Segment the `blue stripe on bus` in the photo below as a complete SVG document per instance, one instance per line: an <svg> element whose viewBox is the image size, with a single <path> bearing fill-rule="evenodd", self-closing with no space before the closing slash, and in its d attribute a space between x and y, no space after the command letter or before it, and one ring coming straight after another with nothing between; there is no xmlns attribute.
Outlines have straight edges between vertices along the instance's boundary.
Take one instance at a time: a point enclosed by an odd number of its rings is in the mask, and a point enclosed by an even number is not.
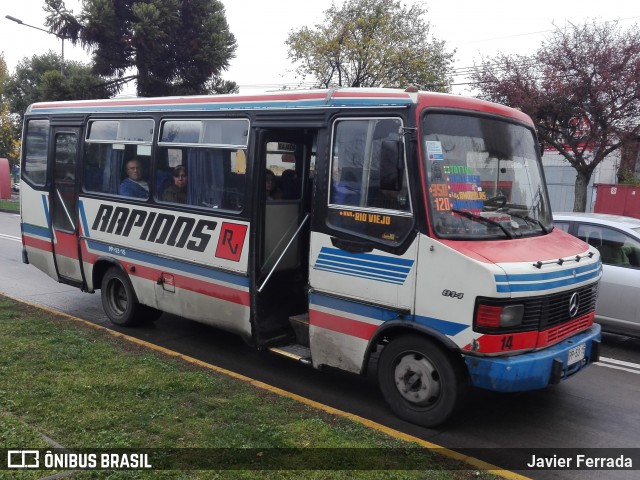
<svg viewBox="0 0 640 480"><path fill-rule="evenodd" d="M191 275L195 275L248 288L249 284L249 278L240 274L233 274L217 270L213 267L205 267L184 261L162 257L144 252L120 245L113 245L88 239L86 239L88 246L91 250L108 254L117 257L137 262L149 264L161 269L168 269Z"/></svg>
<svg viewBox="0 0 640 480"><path fill-rule="evenodd" d="M347 313L364 317L383 322L391 320L397 319L400 314L396 311L390 310L360 303L349 301L315 293L310 293L309 300L311 306L315 305Z"/></svg>
<svg viewBox="0 0 640 480"><path fill-rule="evenodd" d="M498 293L521 292L529 292L544 291L564 287L571 286L598 278L600 274L600 262L580 269L568 269L561 272L552 272L542 277L545 281L526 283L520 279L528 275L508 275L509 281L502 280L502 282L497 282L496 288ZM500 277L504 278L504 275L496 275L496 280ZM557 273L561 273L563 278L558 278ZM574 270L576 271L576 276L572 275Z"/></svg>
<svg viewBox="0 0 640 480"><path fill-rule="evenodd" d="M357 272L359 271L365 274L370 274L388 277L393 277L403 281L409 272L396 272L384 270L377 268L370 268L363 266L358 266L351 263L345 263L341 261L324 260L319 257L316 263L316 267L320 266L325 267L328 269L333 268L340 268L350 270Z"/></svg>
<svg viewBox="0 0 640 480"><path fill-rule="evenodd" d="M52 225L46 195L42 193L41 197L43 205L45 215L48 227L51 231Z"/></svg>
<svg viewBox="0 0 640 480"><path fill-rule="evenodd" d="M594 270L598 270L600 266L598 262L593 264L585 265L577 267L568 268L558 271L544 273L522 274L512 274L504 275L506 274L495 275L496 282L507 282L543 281L565 277L573 274L574 269L577 275Z"/></svg>
<svg viewBox="0 0 640 480"><path fill-rule="evenodd" d="M365 279L378 281L391 284L402 285L404 284L404 280L399 280L379 275L365 274L355 271L346 269L336 268L330 268L319 266L314 267L314 269L320 271L325 271L330 273L346 275Z"/></svg>
<svg viewBox="0 0 640 480"><path fill-rule="evenodd" d="M87 238L91 237L90 236L90 230L89 230L86 218L86 214L84 209L84 205L82 200L80 200L79 203L79 209L80 217L83 228L83 235Z"/></svg>
<svg viewBox="0 0 640 480"><path fill-rule="evenodd" d="M48 240L52 240L51 230L45 227L38 226L32 224L22 223L21 226L22 232L29 235L45 238Z"/></svg>
<svg viewBox="0 0 640 480"><path fill-rule="evenodd" d="M373 254L361 253L351 253L338 249L326 247L322 247L313 269L352 276L401 285L405 282L414 263L413 260Z"/></svg>
<svg viewBox="0 0 640 480"><path fill-rule="evenodd" d="M416 323L422 324L448 336L453 336L461 332L470 327L470 325L463 324L446 320L423 316L416 315L414 319Z"/></svg>
<svg viewBox="0 0 640 480"><path fill-rule="evenodd" d="M323 247L318 257L320 259L330 260L335 259L343 261L347 261L352 264L366 266L372 266L383 265L386 270L394 270L400 272L408 273L415 261L401 258L370 254L356 254L347 252L337 249Z"/></svg>
<svg viewBox="0 0 640 480"><path fill-rule="evenodd" d="M315 293L310 293L309 300L312 307L314 305L328 308L346 313L360 316L383 322L399 319L399 312L383 308L340 299ZM424 325L446 335L453 336L471 327L469 325L430 317L414 315L405 315L403 320L412 321Z"/></svg>

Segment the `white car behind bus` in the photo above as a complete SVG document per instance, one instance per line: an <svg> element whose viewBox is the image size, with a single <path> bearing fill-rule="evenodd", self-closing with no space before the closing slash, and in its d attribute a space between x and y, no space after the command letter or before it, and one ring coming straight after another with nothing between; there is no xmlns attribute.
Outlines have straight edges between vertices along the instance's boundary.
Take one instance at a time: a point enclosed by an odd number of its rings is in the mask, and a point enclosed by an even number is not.
<svg viewBox="0 0 640 480"><path fill-rule="evenodd" d="M615 215L591 213L553 213L555 226L579 238L597 248L601 254L603 266L603 272L596 308L596 321L602 325L603 331L620 334L640 337L640 219Z"/></svg>

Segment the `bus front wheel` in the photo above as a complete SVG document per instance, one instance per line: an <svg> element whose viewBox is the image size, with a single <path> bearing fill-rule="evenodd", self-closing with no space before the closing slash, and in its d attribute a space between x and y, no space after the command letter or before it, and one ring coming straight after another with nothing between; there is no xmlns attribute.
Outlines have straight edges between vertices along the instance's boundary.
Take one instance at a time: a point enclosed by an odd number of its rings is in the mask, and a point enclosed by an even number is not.
<svg viewBox="0 0 640 480"><path fill-rule="evenodd" d="M461 395L462 373L442 349L429 339L416 336L404 336L392 340L382 351L378 365L378 379L380 388L384 398L396 415L405 420L426 427L434 427L444 422L454 411Z"/></svg>
<svg viewBox="0 0 640 480"><path fill-rule="evenodd" d="M141 317L141 306L138 302L136 296L130 281L126 274L121 270L117 268L110 268L105 274L102 280L101 289L101 297L104 309L111 322L120 326L132 326L140 323Z"/></svg>

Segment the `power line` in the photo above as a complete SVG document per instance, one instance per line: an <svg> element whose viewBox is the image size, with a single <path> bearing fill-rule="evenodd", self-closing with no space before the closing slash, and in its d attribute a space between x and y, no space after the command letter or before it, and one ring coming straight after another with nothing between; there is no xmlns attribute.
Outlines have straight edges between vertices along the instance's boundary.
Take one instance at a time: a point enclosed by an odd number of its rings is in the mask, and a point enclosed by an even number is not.
<svg viewBox="0 0 640 480"><path fill-rule="evenodd" d="M474 40L468 42L464 42L460 45L465 45L500 40L505 40L518 37L542 34L543 33L550 33L555 31L555 29L548 30L545 30L533 32L521 33L512 35ZM475 66L458 67L454 67L451 73L452 76L457 77L463 76L467 77L478 69L482 70L484 65ZM640 16L635 16L631 17L621 18L610 20L605 20L600 23L619 22L640 19ZM468 83L454 83L453 86L478 84L475 82L470 82ZM504 67L496 63L496 69L500 70L504 70ZM532 64L522 63L518 66L526 67Z"/></svg>
<svg viewBox="0 0 640 480"><path fill-rule="evenodd" d="M490 41L501 40L519 37L525 36L534 35L545 33L550 33L555 31L555 29L548 29L550 30L545 30L534 32L521 33L505 36L489 38L472 40L472 41L460 43L464 45L476 43L480 43ZM618 19L609 20L605 20L600 23L618 22L630 20L640 19L640 16L636 16L634 17L630 17Z"/></svg>

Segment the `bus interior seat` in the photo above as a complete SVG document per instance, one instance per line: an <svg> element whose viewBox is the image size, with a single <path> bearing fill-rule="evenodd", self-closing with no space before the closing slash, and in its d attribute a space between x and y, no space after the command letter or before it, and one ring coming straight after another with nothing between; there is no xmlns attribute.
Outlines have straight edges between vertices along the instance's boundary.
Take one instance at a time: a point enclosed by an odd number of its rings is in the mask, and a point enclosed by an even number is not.
<svg viewBox="0 0 640 480"><path fill-rule="evenodd" d="M291 169L286 169L288 170L283 171L280 179L280 189L282 193L282 198L288 200L295 200L300 198L301 194L301 181L297 176L295 170Z"/></svg>
<svg viewBox="0 0 640 480"><path fill-rule="evenodd" d="M85 190L90 191L102 191L102 170L98 167L93 166L89 166L85 168L84 177L84 186Z"/></svg>
<svg viewBox="0 0 640 480"><path fill-rule="evenodd" d="M165 189L169 186L172 179L172 173L173 172L169 171L160 170L156 172L156 192L157 198L162 198L162 195Z"/></svg>

